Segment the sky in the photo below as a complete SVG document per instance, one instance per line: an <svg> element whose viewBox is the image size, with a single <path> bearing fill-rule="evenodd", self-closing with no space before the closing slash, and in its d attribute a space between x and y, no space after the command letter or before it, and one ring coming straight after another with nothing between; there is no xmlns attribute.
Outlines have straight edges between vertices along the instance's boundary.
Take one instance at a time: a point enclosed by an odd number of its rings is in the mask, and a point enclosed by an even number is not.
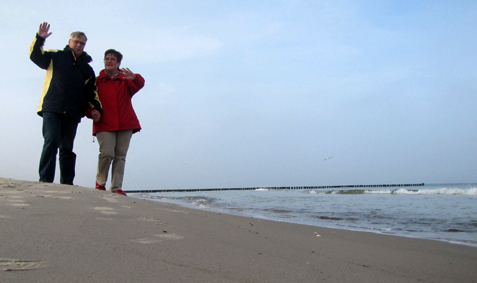
<svg viewBox="0 0 477 283"><path fill-rule="evenodd" d="M66 1L22 1L0 0L0 26L2 33L0 76L2 104L0 115L1 148L0 177L32 181L38 181L38 164L43 142L41 131L42 119L36 114L45 72L30 61L27 53L41 22L50 22L52 35L46 40L44 49L64 49L71 32L79 30L86 33L88 40L85 51L94 58L91 64L97 75L103 68L104 51L112 47L124 55L121 67L127 67L146 78L146 86L133 97L133 104L143 129L132 137L127 159L123 190L343 185L414 183L477 183L477 51L477 2L472 0L394 0L253 0L233 1L215 0L81 1L78 6ZM79 125L75 143L77 158L75 185L91 187L95 184L98 144L92 137L92 121L84 118ZM59 182L59 168L54 182Z"/></svg>

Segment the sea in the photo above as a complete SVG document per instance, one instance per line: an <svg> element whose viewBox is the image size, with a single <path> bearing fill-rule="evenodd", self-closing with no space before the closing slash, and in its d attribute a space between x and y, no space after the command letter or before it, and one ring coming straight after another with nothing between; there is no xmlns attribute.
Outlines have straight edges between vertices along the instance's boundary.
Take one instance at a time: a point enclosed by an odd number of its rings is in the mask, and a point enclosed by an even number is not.
<svg viewBox="0 0 477 283"><path fill-rule="evenodd" d="M129 196L160 202L176 204L185 207L227 214L323 227L369 232L415 238L430 239L477 247L477 183L458 184L423 184L416 186L407 185L387 187L363 186L349 188L343 187L311 188L303 187L285 188L281 189L261 187L247 190L182 190L167 192L130 193Z"/></svg>

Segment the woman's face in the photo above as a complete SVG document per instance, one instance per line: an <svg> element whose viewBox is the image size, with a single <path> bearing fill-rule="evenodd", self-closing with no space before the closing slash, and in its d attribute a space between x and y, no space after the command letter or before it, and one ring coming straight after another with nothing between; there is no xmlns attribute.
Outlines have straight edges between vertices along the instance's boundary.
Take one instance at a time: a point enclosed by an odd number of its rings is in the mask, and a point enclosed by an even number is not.
<svg viewBox="0 0 477 283"><path fill-rule="evenodd" d="M118 69L119 69L120 64L117 60L116 56L113 54L107 54L105 57L104 61L105 69L108 74L115 74Z"/></svg>

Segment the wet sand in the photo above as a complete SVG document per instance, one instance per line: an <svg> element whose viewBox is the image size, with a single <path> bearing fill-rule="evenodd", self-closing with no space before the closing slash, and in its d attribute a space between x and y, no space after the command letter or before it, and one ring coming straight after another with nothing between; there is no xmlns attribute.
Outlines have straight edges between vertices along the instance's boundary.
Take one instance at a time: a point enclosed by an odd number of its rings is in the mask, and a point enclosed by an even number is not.
<svg viewBox="0 0 477 283"><path fill-rule="evenodd" d="M477 248L430 240L415 239L278 222L223 214L185 208L179 206L122 196L89 188L32 182L0 178L0 282L322 282L475 282L477 275Z"/></svg>

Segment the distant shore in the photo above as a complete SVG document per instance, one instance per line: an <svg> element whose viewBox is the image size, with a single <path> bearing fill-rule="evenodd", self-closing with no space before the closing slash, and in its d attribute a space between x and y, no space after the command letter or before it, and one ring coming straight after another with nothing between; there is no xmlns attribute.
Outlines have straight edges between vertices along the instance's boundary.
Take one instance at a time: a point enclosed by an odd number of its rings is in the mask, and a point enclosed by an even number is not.
<svg viewBox="0 0 477 283"><path fill-rule="evenodd" d="M186 208L174 205L123 196L83 187L41 183L0 178L0 221L2 229L0 245L0 281L5 282L192 282L318 282L474 282L477 277L477 248L443 242L333 229L249 218Z"/></svg>

